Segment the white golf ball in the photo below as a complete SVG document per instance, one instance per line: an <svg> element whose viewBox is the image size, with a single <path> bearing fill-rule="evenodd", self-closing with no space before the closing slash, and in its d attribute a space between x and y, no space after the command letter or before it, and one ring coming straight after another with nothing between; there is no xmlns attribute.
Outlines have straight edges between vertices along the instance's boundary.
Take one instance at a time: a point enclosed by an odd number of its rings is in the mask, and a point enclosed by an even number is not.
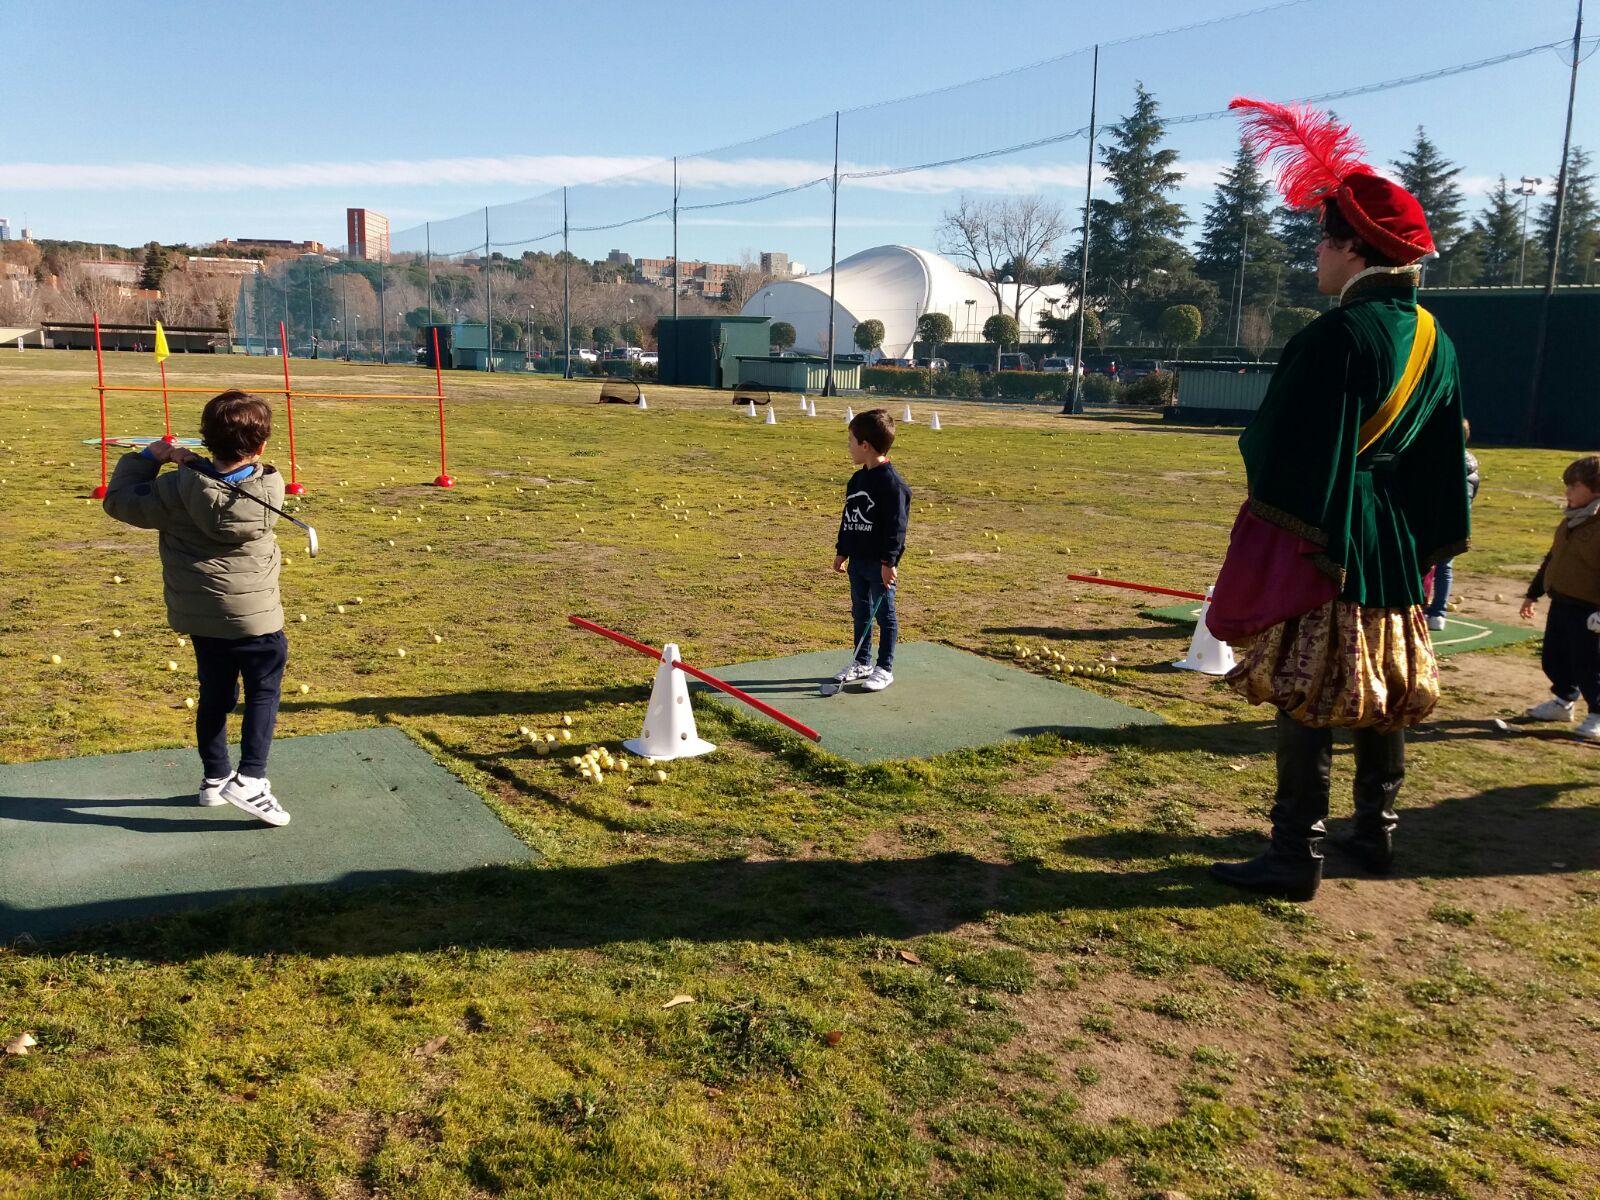
<svg viewBox="0 0 1600 1200"><path fill-rule="evenodd" d="M113 637L120 639L122 636L122 630L114 628L111 632Z"/></svg>
<svg viewBox="0 0 1600 1200"><path fill-rule="evenodd" d="M310 692L310 685L302 683L299 689L302 695Z"/></svg>
<svg viewBox="0 0 1600 1200"><path fill-rule="evenodd" d="M397 653L398 657L403 658L407 657L407 652L405 648L402 647L397 649Z"/></svg>
<svg viewBox="0 0 1600 1200"><path fill-rule="evenodd" d="M168 672L175 672L179 666L175 660L168 660L167 665Z"/></svg>
<svg viewBox="0 0 1600 1200"><path fill-rule="evenodd" d="M184 703L185 707L192 710L195 706L195 700L191 697L186 697Z"/></svg>
<svg viewBox="0 0 1600 1200"><path fill-rule="evenodd" d="M58 654L51 654L50 660L53 665L57 665L61 664L62 660L61 656Z"/></svg>

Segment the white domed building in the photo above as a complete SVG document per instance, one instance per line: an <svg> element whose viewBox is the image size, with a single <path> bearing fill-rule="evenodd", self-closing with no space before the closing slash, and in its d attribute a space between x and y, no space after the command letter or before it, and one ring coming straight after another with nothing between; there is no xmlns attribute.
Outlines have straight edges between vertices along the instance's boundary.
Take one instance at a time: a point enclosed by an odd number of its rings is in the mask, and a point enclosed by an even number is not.
<svg viewBox="0 0 1600 1200"><path fill-rule="evenodd" d="M876 318L886 327L880 354L888 358L913 358L917 320L923 313L942 312L950 318L956 342L982 342L982 324L998 310L991 288L938 254L903 245L884 245L856 253L837 263L835 353L855 353L854 333L857 323ZM764 316L790 323L796 330L795 350L802 354L827 353L830 273L825 271L791 280L775 281L760 288L741 309L744 316ZM1067 285L1055 284L1033 289L1024 302L1020 319L1025 341L1033 341L1040 317L1071 315L1077 306L1067 297ZM1006 314L1015 315L1016 284L1000 284Z"/></svg>

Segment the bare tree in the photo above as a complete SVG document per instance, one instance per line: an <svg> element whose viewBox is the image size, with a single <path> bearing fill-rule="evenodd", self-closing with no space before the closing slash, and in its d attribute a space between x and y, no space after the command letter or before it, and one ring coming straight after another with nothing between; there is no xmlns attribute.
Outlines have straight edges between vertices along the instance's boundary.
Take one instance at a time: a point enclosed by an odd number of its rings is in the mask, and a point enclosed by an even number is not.
<svg viewBox="0 0 1600 1200"><path fill-rule="evenodd" d="M1053 259L1055 247L1068 230L1068 224L1059 207L1036 195L1002 200L973 200L962 194L955 209L944 213L938 230L941 250L966 263L971 273L983 281L994 297L997 313L1007 310L1001 278L1010 274L1017 287L1011 314L1020 322L1023 306L1045 284L1044 269Z"/></svg>

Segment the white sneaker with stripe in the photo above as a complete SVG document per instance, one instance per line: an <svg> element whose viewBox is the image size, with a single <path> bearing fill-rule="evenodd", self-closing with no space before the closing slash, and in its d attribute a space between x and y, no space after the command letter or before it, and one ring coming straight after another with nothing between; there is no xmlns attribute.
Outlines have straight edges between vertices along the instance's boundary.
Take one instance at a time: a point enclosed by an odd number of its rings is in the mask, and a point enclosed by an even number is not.
<svg viewBox="0 0 1600 1200"><path fill-rule="evenodd" d="M221 796L222 790L232 777L226 776L217 779L203 778L198 794L198 805L204 807L213 807L224 806L227 802Z"/></svg>
<svg viewBox="0 0 1600 1200"><path fill-rule="evenodd" d="M272 826L284 826L290 822L290 814L282 808L271 791L269 779L263 778L253 778L237 774L221 789L221 799Z"/></svg>

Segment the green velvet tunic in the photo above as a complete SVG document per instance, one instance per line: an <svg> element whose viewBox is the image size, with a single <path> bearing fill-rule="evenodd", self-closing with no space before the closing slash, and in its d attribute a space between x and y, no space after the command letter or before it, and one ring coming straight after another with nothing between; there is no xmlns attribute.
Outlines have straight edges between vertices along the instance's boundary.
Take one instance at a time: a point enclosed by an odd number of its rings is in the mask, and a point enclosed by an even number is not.
<svg viewBox="0 0 1600 1200"><path fill-rule="evenodd" d="M1254 513L1300 535L1318 547L1316 566L1339 581L1342 599L1370 608L1401 608L1423 603L1422 577L1429 567L1467 549L1471 534L1457 359L1447 335L1439 328L1434 352L1414 393L1396 421L1365 453L1357 454L1358 430L1383 404L1406 366L1416 326L1417 294L1408 276L1367 276L1350 286L1340 306L1318 318L1288 342L1258 413L1239 439Z"/></svg>

